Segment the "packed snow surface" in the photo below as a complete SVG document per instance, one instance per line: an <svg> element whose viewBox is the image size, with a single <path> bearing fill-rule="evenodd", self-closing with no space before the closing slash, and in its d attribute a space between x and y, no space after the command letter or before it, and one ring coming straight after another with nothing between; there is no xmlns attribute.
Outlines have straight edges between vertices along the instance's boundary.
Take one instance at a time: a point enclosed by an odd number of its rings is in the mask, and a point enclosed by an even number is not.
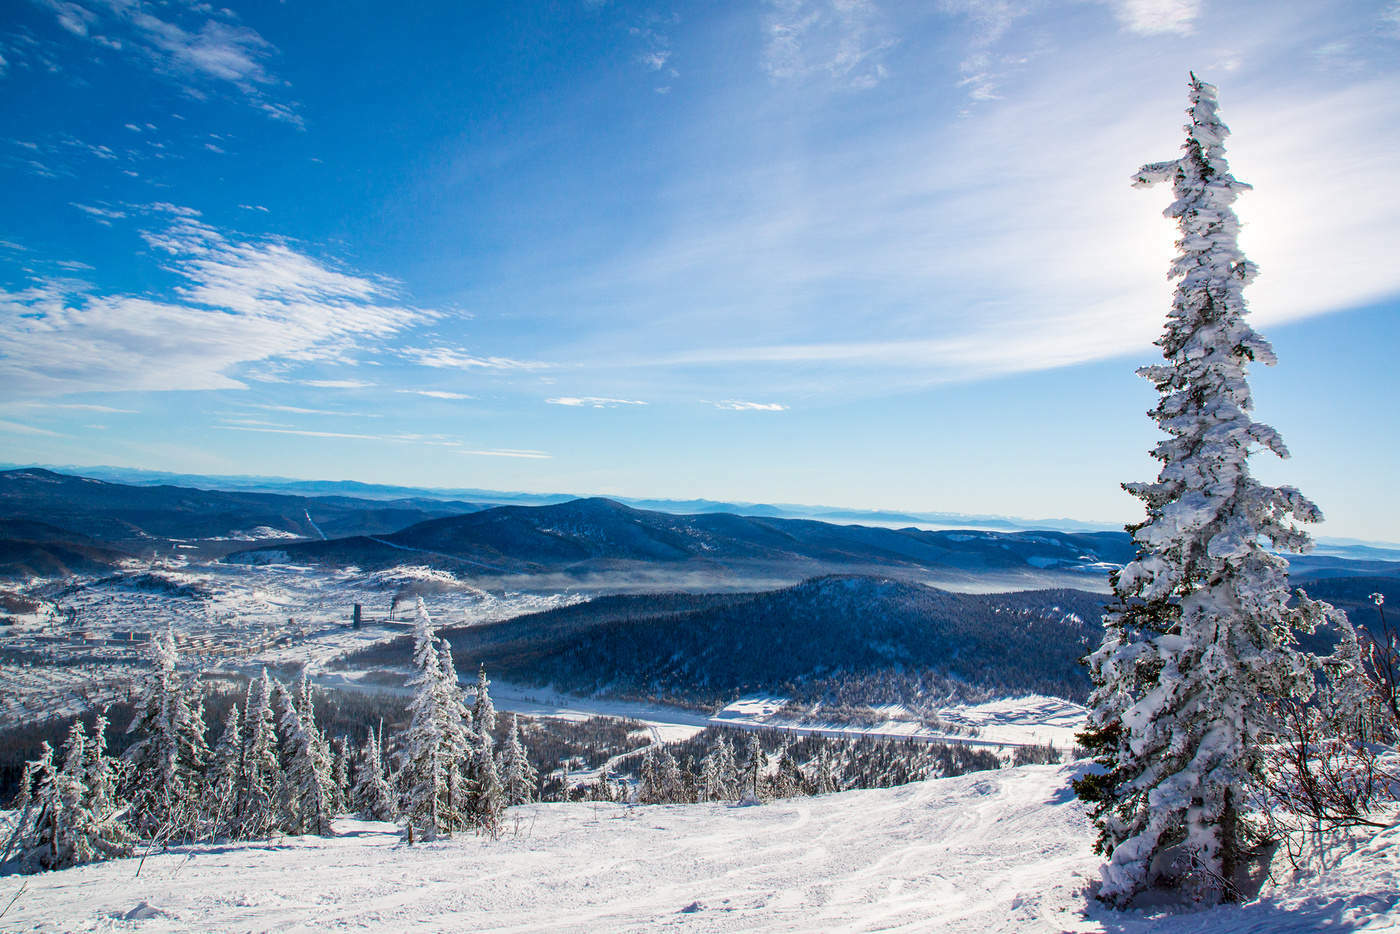
<svg viewBox="0 0 1400 934"><path fill-rule="evenodd" d="M690 931L864 931L1115 932L1122 934L1309 934L1319 931L1400 931L1400 826L1359 845L1340 849L1305 878L1268 885L1258 900L1242 906L1173 914L1163 910L1115 913L1099 908L1087 894L1099 861L1087 851L1092 830L1068 787L1073 767L1031 766L923 782L893 789L853 792L752 806L715 804L664 806L585 804L530 805L507 811L505 836L495 842L469 835L410 848L400 843L392 825L341 819L338 838L288 838L269 843L183 847L164 853L0 882L4 902L27 883L0 923L8 931L440 930L626 932L682 927Z"/></svg>

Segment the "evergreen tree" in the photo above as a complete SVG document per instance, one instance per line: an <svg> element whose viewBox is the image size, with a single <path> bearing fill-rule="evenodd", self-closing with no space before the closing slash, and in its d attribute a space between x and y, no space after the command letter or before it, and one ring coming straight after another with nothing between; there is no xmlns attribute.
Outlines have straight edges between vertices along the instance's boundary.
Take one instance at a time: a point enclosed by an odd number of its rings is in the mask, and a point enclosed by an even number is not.
<svg viewBox="0 0 1400 934"><path fill-rule="evenodd" d="M741 793L738 766L733 746L727 736L721 736L718 741L715 763L719 792L718 798L724 800L736 800L741 797Z"/></svg>
<svg viewBox="0 0 1400 934"><path fill-rule="evenodd" d="M450 645L445 638L439 641L438 658L440 669L441 711L443 754L446 771L446 820L451 827L465 826L465 814L471 807L478 750L470 716L453 662Z"/></svg>
<svg viewBox="0 0 1400 934"><path fill-rule="evenodd" d="M521 736L518 718L513 713L502 751L500 771L507 807L533 801L535 787L538 779L537 772L528 759ZM606 771L600 778L600 782L606 784Z"/></svg>
<svg viewBox="0 0 1400 934"><path fill-rule="evenodd" d="M818 795L833 793L839 790L838 783L828 754L824 744L819 750L812 784L813 788L812 793Z"/></svg>
<svg viewBox="0 0 1400 934"><path fill-rule="evenodd" d="M383 821L396 820L397 812L393 791L384 776L382 744L379 735L371 728L361 754L360 762L351 796L351 806L361 819Z"/></svg>
<svg viewBox="0 0 1400 934"><path fill-rule="evenodd" d="M298 694L300 703L294 706L289 698L283 720L288 750L284 787L290 790L286 798L288 808L289 828L292 832L331 836L332 798L332 765L328 746L315 724L309 678L303 673Z"/></svg>
<svg viewBox="0 0 1400 934"><path fill-rule="evenodd" d="M718 744L709 750L702 760L699 787L699 796L701 801L713 801L722 800L725 796L720 777L718 754L720 748Z"/></svg>
<svg viewBox="0 0 1400 934"><path fill-rule="evenodd" d="M47 742L42 744L40 758L27 764L26 772L31 782L23 809L19 811L14 830L4 849L3 860L23 872L58 869L128 854L131 840L112 801L94 795L85 782L95 761L105 768L100 747L95 758L82 721L75 720L66 739L64 762L61 769L55 769L52 749Z"/></svg>
<svg viewBox="0 0 1400 934"><path fill-rule="evenodd" d="M1235 899L1233 880L1248 841L1245 811L1248 790L1259 774L1261 744L1270 728L1268 697L1307 696L1313 688L1307 662L1295 648L1293 632L1310 630L1331 609L1304 598L1288 608L1287 563L1272 552L1304 550L1309 537L1293 523L1320 519L1317 508L1292 487L1264 487L1250 476L1247 459L1256 446L1288 456L1278 432L1252 419L1247 364L1276 362L1269 344L1248 325L1242 291L1257 271L1239 250L1233 201L1247 186L1230 176L1222 144L1229 131L1217 117L1216 89L1192 75L1184 156L1140 169L1135 185L1173 182L1175 199L1165 213L1179 222L1181 233L1170 274L1178 280L1164 335L1158 340L1166 362L1139 370L1161 393L1152 417L1167 436L1151 453L1162 465L1156 482L1124 485L1146 504L1147 520L1128 528L1138 549L1135 559L1115 575L1103 645L1088 659L1095 686L1088 727L1080 742L1094 751L1102 772L1076 783L1078 794L1093 805L1098 851L1108 856L1100 898L1122 905L1153 884L1182 884L1203 900Z"/></svg>
<svg viewBox="0 0 1400 934"><path fill-rule="evenodd" d="M255 690L250 689L245 728L246 737L242 789L237 805L236 836L245 839L258 839L270 836L279 824L276 792L281 783L276 734L272 706L273 685L264 668Z"/></svg>
<svg viewBox="0 0 1400 934"><path fill-rule="evenodd" d="M489 695L489 683L486 674L484 662L480 664L474 704L472 711L472 723L479 735L483 728L488 734L495 729L496 717L495 710Z"/></svg>
<svg viewBox="0 0 1400 934"><path fill-rule="evenodd" d="M241 715L237 703L231 705L222 733L213 752L209 767L207 811L212 836L233 838L236 834L239 802L244 785L243 764L244 754Z"/></svg>
<svg viewBox="0 0 1400 934"><path fill-rule="evenodd" d="M742 777L742 799L754 803L762 801L767 794L767 781L766 772L769 761L763 749L757 733L749 733L746 756Z"/></svg>
<svg viewBox="0 0 1400 934"><path fill-rule="evenodd" d="M400 738L398 781L400 792L400 816L406 841L411 845L416 839L431 840L450 830L444 811L448 793L448 772L444 749L446 710L442 672L430 618L420 597L416 607L413 660L416 673L408 684L415 690L409 705L411 717L409 725Z"/></svg>
<svg viewBox="0 0 1400 934"><path fill-rule="evenodd" d="M195 832L201 810L202 773L208 750L203 735L202 704L181 685L175 670L178 658L170 630L151 639L152 670L148 684L128 731L139 733L143 738L127 749L128 770L126 799L130 802L129 821L133 829L144 838L165 841Z"/></svg>
<svg viewBox="0 0 1400 934"><path fill-rule="evenodd" d="M637 799L639 803L652 804L664 802L660 765L655 746L650 746L645 749L638 773L638 784Z"/></svg>
<svg viewBox="0 0 1400 934"><path fill-rule="evenodd" d="M772 782L772 793L774 797L781 798L793 797L807 793L807 782L786 743L780 752L776 770Z"/></svg>
<svg viewBox="0 0 1400 934"><path fill-rule="evenodd" d="M476 740L477 761L473 774L474 786L471 804L471 820L478 830L493 838L499 835L501 814L506 804L506 791L501 782L496 766L491 735L486 728L487 720L483 720L478 725Z"/></svg>
<svg viewBox="0 0 1400 934"><path fill-rule="evenodd" d="M294 771L293 759L296 746L296 737L301 729L301 718L293 694L284 684L274 679L272 683L276 744L278 766L275 796L277 807L277 825L284 833L297 834L303 833L300 796L302 788Z"/></svg>
<svg viewBox="0 0 1400 934"><path fill-rule="evenodd" d="M121 771L119 761L108 755L106 734L109 724L107 708L103 706L95 720L93 736L86 746L87 752L84 768L84 783L89 795L89 809L100 818L115 814L121 808L117 792Z"/></svg>
<svg viewBox="0 0 1400 934"><path fill-rule="evenodd" d="M338 736L331 743L333 764L331 786L332 797L330 806L333 814L343 814L349 810L350 770L350 752L344 736Z"/></svg>

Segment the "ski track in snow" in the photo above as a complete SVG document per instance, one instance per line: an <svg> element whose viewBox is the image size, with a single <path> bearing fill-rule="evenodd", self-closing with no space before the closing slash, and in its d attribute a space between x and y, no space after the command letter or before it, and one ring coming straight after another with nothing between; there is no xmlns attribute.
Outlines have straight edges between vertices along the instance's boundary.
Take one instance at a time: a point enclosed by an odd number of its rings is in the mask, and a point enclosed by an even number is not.
<svg viewBox="0 0 1400 934"><path fill-rule="evenodd" d="M1392 828L1305 883L1267 889L1258 902L1195 913L1109 912L1094 905L1087 892L1099 860L1088 852L1092 829L1067 786L1073 767L1036 766L979 773L882 790L853 792L749 806L719 804L635 807L588 803L533 805L508 810L504 837L494 842L470 835L410 848L399 843L392 825L341 819L338 838L289 838L270 843L181 847L147 858L138 878L135 858L29 877L27 887L0 923L5 931L187 931L430 930L636 932L681 928L695 932L769 931L1112 932L1118 934L1286 934L1400 931L1400 827ZM0 888L0 901L8 901L22 881L10 876Z"/></svg>

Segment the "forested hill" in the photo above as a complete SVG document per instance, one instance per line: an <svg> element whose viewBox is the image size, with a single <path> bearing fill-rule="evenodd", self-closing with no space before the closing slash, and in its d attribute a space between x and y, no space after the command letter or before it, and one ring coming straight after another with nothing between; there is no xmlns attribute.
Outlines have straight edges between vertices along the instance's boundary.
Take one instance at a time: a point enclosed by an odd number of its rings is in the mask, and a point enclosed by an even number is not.
<svg viewBox="0 0 1400 934"><path fill-rule="evenodd" d="M422 522L391 535L313 542L247 551L230 559L244 561L270 560L379 567L404 563L406 551L416 553L414 560L474 575L615 573L637 568L724 572L765 572L795 579L828 572L887 573L933 571L950 583L994 579L1007 589L1052 581L1081 583L1086 587L1104 586L1108 565L1124 562L1131 554L1128 537L1121 533L931 531L832 524L818 521L716 514L678 515L635 509L607 499L592 498L539 507L508 506Z"/></svg>
<svg viewBox="0 0 1400 934"><path fill-rule="evenodd" d="M44 554L66 556L75 571L108 566L123 556L149 554L153 549L167 551L177 542L183 551L217 555L262 539L275 541L391 532L432 517L457 514L480 508L478 504L432 500L376 501L334 496L318 497L210 490L173 486L132 486L34 468L0 471L0 539L15 562L38 555L35 573L47 573L42 563ZM231 543L220 551L216 544L221 542Z"/></svg>
<svg viewBox="0 0 1400 934"><path fill-rule="evenodd" d="M772 691L810 700L837 700L863 703L916 702L957 693L965 697L1036 692L1082 700L1088 691L1087 675L1077 661L1100 636L1101 595L1070 589L997 594L958 594L892 579L832 575L771 592L738 594L615 596L493 624L443 630L463 671L483 661L501 678L553 685L568 692L605 692L702 704L726 702L746 693ZM408 643L405 638L375 659L381 662L407 660Z"/></svg>

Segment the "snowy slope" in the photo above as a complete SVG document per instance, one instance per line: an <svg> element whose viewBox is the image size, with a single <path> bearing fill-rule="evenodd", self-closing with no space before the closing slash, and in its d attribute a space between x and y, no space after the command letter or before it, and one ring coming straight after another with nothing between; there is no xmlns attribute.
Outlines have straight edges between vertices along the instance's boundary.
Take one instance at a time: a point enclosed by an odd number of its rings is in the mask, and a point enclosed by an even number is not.
<svg viewBox="0 0 1400 934"><path fill-rule="evenodd" d="M678 927L691 931L943 931L1022 932L1100 931L1229 934L1400 930L1400 827L1375 838L1368 852L1349 852L1309 881L1270 889L1252 905L1177 916L1106 913L1085 901L1097 861L1088 851L1089 827L1067 788L1071 768L1042 766L979 773L884 790L854 792L750 807L707 805L656 807L580 804L529 806L508 811L506 837L493 843L470 836L407 849L387 825L341 820L338 839L295 838L272 844L191 847L147 858L139 873L133 859L33 877L0 923L5 931L356 930L641 931ZM0 879L0 905L20 889L21 879Z"/></svg>

